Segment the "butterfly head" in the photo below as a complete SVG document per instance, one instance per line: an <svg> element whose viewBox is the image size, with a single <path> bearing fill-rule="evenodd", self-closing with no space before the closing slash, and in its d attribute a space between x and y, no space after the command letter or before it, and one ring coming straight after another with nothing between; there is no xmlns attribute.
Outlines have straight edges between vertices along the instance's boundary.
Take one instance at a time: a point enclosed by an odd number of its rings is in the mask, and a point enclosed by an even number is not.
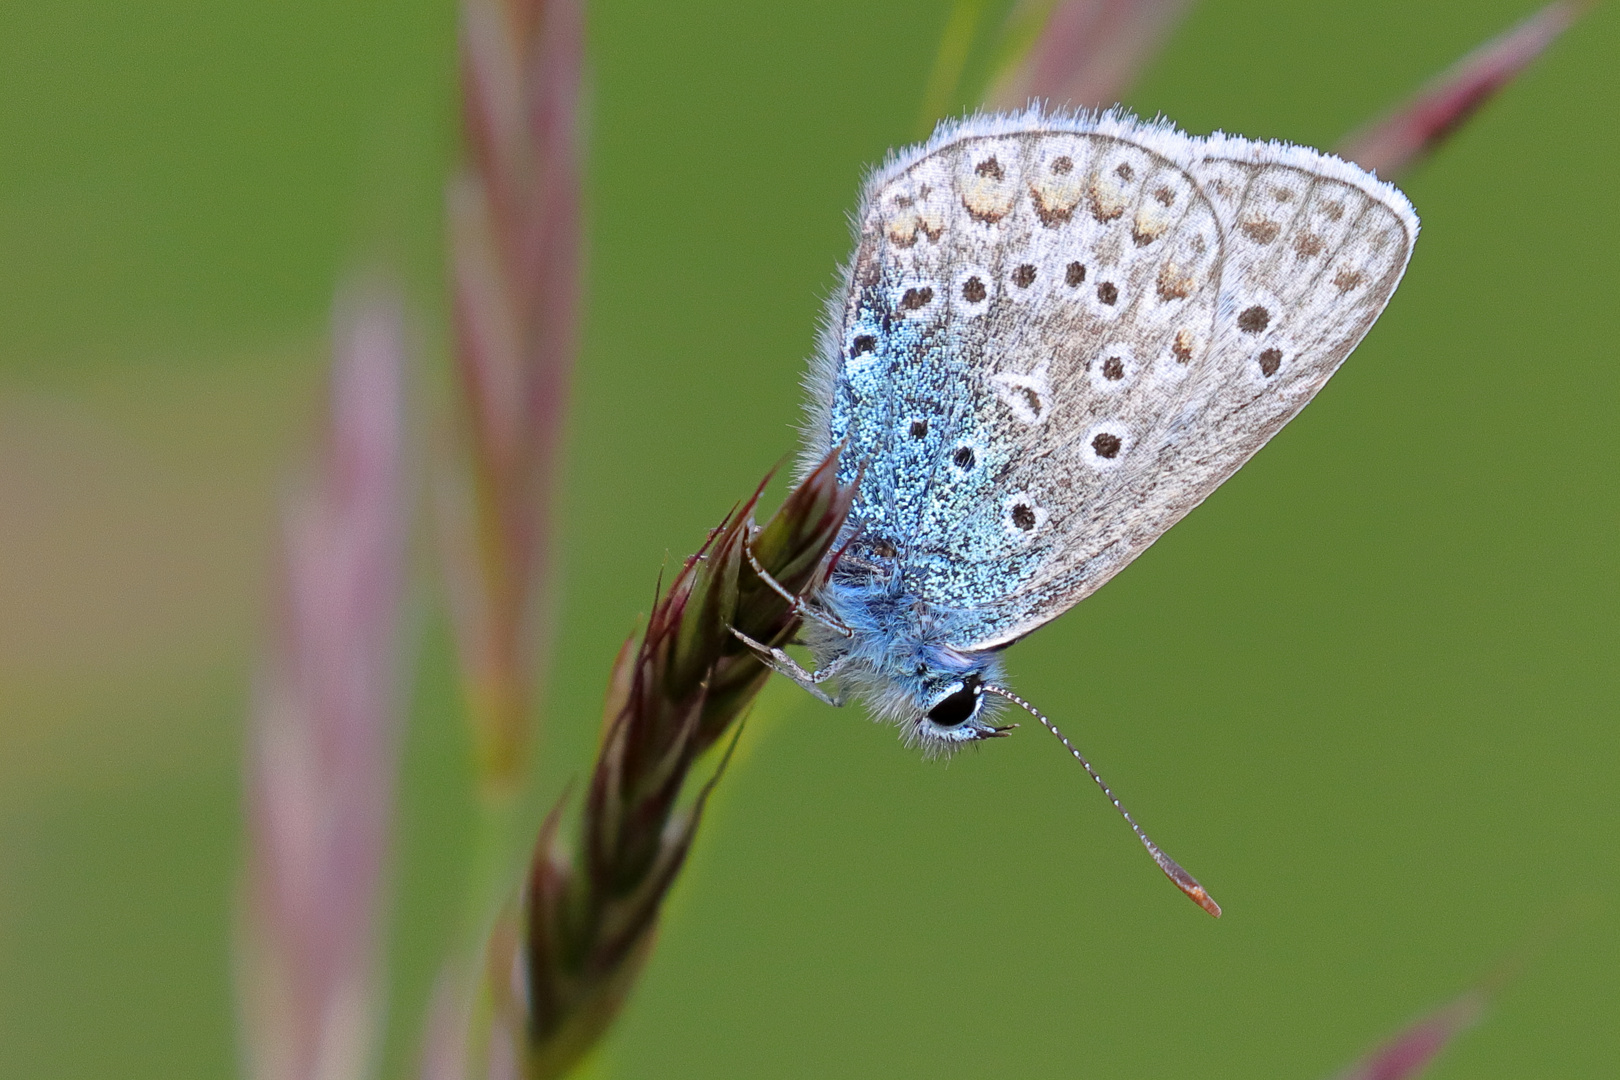
<svg viewBox="0 0 1620 1080"><path fill-rule="evenodd" d="M977 672L952 672L945 680L931 680L919 701L925 711L915 722L914 738L928 749L948 751L967 743L1004 736L1018 725L997 726L990 722L985 678Z"/></svg>

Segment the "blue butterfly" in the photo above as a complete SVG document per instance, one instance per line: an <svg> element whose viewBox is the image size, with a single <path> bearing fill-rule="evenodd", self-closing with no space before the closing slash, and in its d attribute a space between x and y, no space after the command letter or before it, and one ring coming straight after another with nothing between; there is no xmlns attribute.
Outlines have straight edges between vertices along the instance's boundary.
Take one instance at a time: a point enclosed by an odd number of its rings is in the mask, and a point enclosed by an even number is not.
<svg viewBox="0 0 1620 1080"><path fill-rule="evenodd" d="M944 123L927 143L895 154L867 180L855 222L857 247L832 303L809 381L805 462L815 464L840 445L839 481L859 486L841 554L826 583L798 604L816 668L807 671L785 652L748 641L774 668L833 705L850 692L929 753L1007 734L987 706L998 697L1025 709L1054 733L1125 813L1087 761L1044 715L1004 686L1000 651L1095 591L1230 476L1313 397L1374 323L1405 272L1418 222L1404 195L1351 164L1306 148L1227 136L1191 137L1164 123L1143 123L1121 113L1053 115L1034 110ZM1171 880L1216 915L1213 899L1124 815Z"/></svg>

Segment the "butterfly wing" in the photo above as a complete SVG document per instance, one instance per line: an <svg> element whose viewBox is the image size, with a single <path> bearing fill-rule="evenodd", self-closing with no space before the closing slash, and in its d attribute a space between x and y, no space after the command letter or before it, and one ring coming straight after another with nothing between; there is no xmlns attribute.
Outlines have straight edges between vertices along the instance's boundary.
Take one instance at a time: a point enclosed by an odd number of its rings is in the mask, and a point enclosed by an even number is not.
<svg viewBox="0 0 1620 1080"><path fill-rule="evenodd" d="M1032 115L970 121L873 177L859 221L860 239L823 373L827 441L846 440L845 468L865 470L855 514L863 526L860 556L904 575L903 593L957 616L953 643L964 649L994 648L1028 633L1098 588L1235 471L1310 400L1374 322L1404 272L1418 223L1400 192L1335 159L1300 148L1217 136L1206 140L1117 116L1065 120Z"/></svg>

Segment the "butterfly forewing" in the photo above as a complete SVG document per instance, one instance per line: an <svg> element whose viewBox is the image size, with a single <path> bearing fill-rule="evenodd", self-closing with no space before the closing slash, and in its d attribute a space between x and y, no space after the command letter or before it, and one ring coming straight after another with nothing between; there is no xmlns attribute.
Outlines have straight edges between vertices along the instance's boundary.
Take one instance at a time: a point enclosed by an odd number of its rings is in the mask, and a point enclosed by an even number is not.
<svg viewBox="0 0 1620 1080"><path fill-rule="evenodd" d="M828 442L848 440L844 469L865 469L855 515L863 524L857 557L892 562L909 594L940 609L961 611L959 648L980 649L1007 643L1060 613L1101 585L1237 469L1312 397L1378 316L1404 269L1417 223L1400 194L1339 161L1297 148L1226 138L1192 139L1166 127L1108 117L1019 125L1017 118L967 126L881 172L868 188L848 290L839 313L838 374L828 400Z"/></svg>

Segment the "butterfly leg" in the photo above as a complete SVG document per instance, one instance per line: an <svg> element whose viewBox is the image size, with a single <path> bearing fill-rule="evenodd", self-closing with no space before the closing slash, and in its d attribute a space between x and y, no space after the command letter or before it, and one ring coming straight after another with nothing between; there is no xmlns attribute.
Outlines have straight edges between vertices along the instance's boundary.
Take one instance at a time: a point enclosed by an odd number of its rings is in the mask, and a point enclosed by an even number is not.
<svg viewBox="0 0 1620 1080"><path fill-rule="evenodd" d="M846 657L840 657L813 672L805 669L782 649L769 647L732 628L732 634L755 652L757 656L773 670L789 678L823 702L836 707L842 707L844 701L835 698L820 689L819 683L835 676Z"/></svg>
<svg viewBox="0 0 1620 1080"><path fill-rule="evenodd" d="M809 606L802 597L795 595L779 583L764 568L755 555L750 544L744 542L743 547L744 554L750 566L765 584L790 604L795 615L801 619L806 619L819 623L832 629L847 638L852 638L854 634L853 630L834 617Z"/></svg>

